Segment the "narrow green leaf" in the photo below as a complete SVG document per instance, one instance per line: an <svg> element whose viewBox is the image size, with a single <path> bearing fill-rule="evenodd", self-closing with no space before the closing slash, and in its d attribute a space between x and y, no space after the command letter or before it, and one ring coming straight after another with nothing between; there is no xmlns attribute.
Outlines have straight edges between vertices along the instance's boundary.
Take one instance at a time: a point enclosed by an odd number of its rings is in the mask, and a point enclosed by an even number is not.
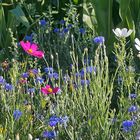
<svg viewBox="0 0 140 140"><path fill-rule="evenodd" d="M94 5L96 17L97 19L97 26L98 24L97 30L99 34L99 35L103 35L105 37L107 41L106 40L107 45L110 45L112 41L112 34L111 36L112 32L112 8L113 0L94 0L95 5ZM109 48L108 46L108 51L110 52L112 48L112 47Z"/></svg>
<svg viewBox="0 0 140 140"><path fill-rule="evenodd" d="M133 32L131 36L132 41L135 37L135 24L133 18L131 14L130 8L128 6L128 9L126 19L127 24L129 29L133 29Z"/></svg>
<svg viewBox="0 0 140 140"><path fill-rule="evenodd" d="M128 9L130 4L130 0L120 0L120 6L119 13L122 20L123 21L124 21L126 16L127 12Z"/></svg>
<svg viewBox="0 0 140 140"><path fill-rule="evenodd" d="M0 5L0 48L1 50L4 46L5 39L6 33L6 27L5 18L4 11L2 5Z"/></svg>

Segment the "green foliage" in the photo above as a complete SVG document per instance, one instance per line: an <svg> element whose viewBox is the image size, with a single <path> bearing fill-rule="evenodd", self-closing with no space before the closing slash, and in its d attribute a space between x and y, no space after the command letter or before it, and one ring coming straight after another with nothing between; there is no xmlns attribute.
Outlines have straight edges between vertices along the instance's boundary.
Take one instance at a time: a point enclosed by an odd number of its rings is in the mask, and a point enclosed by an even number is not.
<svg viewBox="0 0 140 140"><path fill-rule="evenodd" d="M15 9L10 10L10 11L16 18L18 23L22 23L25 27L29 28L29 23L27 19L28 18L26 18L24 13L19 5L17 5Z"/></svg>
<svg viewBox="0 0 140 140"><path fill-rule="evenodd" d="M0 62L0 91L0 139L7 139L18 140L18 138L25 140L29 139L28 133L32 135L33 139L38 138L43 139L43 131L55 131L57 135L55 139L60 140L106 140L110 139L115 140L125 139L128 140L135 139L140 124L139 115L139 110L132 112L127 111L131 105L140 106L139 98L139 79L136 67L133 49L129 47L131 44L128 39L118 37L114 44L115 37L113 35L112 28L121 27L126 27L134 30L131 39L133 42L134 37L140 34L139 26L140 14L140 0L68 0L61 1L59 0L45 0L31 1L25 0L19 1L15 0L14 2L9 0L6 4L4 0L0 7ZM31 36L31 42L35 42L45 54L42 59L34 58L28 50L24 51L21 45L16 46L21 40L26 41L30 41ZM59 123L54 127L50 127L49 118L54 115L61 116L68 116L68 120L67 124ZM41 92L41 88L47 85L49 85L53 88L50 91L55 87L61 88L61 93L53 94L52 93L45 95ZM131 132L125 132L122 125L123 121L128 120L133 120L136 116L137 118ZM105 36L105 41L95 44L94 37L100 35ZM12 113L18 108L22 113L21 117L17 121ZM45 67L54 67L53 72L44 72ZM5 88L7 83L12 84L13 88L9 90ZM129 97L131 93L136 93L138 97L133 99ZM55 72L59 74L57 78L49 76ZM43 78L45 82L37 82L37 78ZM108 53L111 53L112 59L108 58ZM42 26L40 20L46 21ZM27 73L27 78L22 75ZM6 81L3 82L2 75ZM36 90L30 91L32 87ZM109 66L113 63L113 68Z"/></svg>

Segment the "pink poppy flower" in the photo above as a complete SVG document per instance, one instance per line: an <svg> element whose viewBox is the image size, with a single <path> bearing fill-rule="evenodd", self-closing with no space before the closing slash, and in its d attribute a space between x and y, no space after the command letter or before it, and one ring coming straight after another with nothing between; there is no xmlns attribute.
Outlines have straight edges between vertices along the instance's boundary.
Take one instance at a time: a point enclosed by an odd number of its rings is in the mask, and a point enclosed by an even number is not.
<svg viewBox="0 0 140 140"><path fill-rule="evenodd" d="M27 40L27 42L21 41L20 40L20 44L26 53L27 52L29 54L38 58L42 58L44 56L44 52L43 51L39 51L38 48L37 44L28 42Z"/></svg>
<svg viewBox="0 0 140 140"><path fill-rule="evenodd" d="M51 88L50 85L46 85L46 87L42 87L41 89L42 93L46 94L44 95L49 94L57 94L60 90L60 88L59 87Z"/></svg>

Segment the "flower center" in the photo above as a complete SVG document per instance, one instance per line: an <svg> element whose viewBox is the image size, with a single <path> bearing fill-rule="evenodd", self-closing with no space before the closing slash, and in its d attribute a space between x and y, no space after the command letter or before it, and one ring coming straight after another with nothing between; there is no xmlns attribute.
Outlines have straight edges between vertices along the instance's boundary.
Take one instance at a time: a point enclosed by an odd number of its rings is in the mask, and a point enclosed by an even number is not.
<svg viewBox="0 0 140 140"><path fill-rule="evenodd" d="M31 49L29 49L28 52L31 53L34 51Z"/></svg>
<svg viewBox="0 0 140 140"><path fill-rule="evenodd" d="M47 88L48 92L52 92L53 91L52 88L48 88L48 90Z"/></svg>

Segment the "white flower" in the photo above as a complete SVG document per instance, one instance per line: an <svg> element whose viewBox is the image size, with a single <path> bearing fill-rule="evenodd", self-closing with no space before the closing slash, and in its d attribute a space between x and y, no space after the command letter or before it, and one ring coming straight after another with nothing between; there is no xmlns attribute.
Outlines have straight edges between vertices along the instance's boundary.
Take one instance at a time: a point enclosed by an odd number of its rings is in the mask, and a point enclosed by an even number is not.
<svg viewBox="0 0 140 140"><path fill-rule="evenodd" d="M28 140L33 140L33 136L30 134L28 134Z"/></svg>
<svg viewBox="0 0 140 140"><path fill-rule="evenodd" d="M140 58L140 40L137 38L135 38L135 44L136 42L135 46L136 48L139 52L137 56L138 57Z"/></svg>
<svg viewBox="0 0 140 140"><path fill-rule="evenodd" d="M140 51L140 41L137 37L135 40L136 45L135 43L135 46L138 51Z"/></svg>
<svg viewBox="0 0 140 140"><path fill-rule="evenodd" d="M134 31L130 29L131 30L125 29L127 28L119 29L121 28L117 28L114 30L113 28L113 31L116 36L120 38L125 38L129 36L130 36L130 34Z"/></svg>

